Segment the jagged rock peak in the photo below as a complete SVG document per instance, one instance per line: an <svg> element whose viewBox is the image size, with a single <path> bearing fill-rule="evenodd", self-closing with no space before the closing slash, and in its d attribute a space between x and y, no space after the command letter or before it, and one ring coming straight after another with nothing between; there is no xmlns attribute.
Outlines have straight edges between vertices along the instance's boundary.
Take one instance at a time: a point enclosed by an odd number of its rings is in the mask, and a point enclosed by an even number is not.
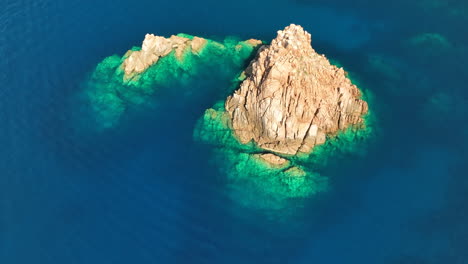
<svg viewBox="0 0 468 264"><path fill-rule="evenodd" d="M247 143L253 140L259 147L277 154L294 155L300 152L309 153L315 145L324 143L327 135L333 134L350 126L363 124L363 116L368 110L367 103L361 99L361 93L357 87L351 83L343 69L330 64L326 57L315 52L311 45L311 35L298 25L291 25L278 32L277 37L268 45L260 48L256 57L245 71L246 79L241 83L240 88L227 98L225 107L230 116L232 128L234 133L241 143Z"/></svg>
<svg viewBox="0 0 468 264"><path fill-rule="evenodd" d="M310 44L311 42L311 35L307 32L300 26L292 24L283 30L277 31L277 37L272 41L271 46L277 46L285 48L297 49L301 48L306 49L310 49L312 48Z"/></svg>

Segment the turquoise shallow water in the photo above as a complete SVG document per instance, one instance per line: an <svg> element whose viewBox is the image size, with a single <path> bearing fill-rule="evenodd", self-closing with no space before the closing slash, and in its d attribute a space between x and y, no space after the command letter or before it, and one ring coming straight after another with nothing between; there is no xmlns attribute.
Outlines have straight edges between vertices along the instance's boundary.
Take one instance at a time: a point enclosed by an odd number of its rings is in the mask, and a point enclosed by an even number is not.
<svg viewBox="0 0 468 264"><path fill-rule="evenodd" d="M343 263L467 263L467 200L466 196L468 96L466 91L467 5L462 1L353 1L239 1L137 1L13 1L0 1L0 82L0 257L0 263ZM181 32L220 39L230 36L271 40L279 30L291 23L300 24L312 34L314 49L341 62L375 97L375 111L379 121L379 137L370 146L365 157L348 156L337 158L322 170L330 179L330 190L279 211L244 207L226 190L226 179L210 161L210 148L193 142L192 133L197 119L222 96L223 80L209 79L194 81L192 90L181 97L177 85L159 93L158 107L137 109L124 117L119 127L98 134L86 120L87 109L80 99L84 81L102 59L113 54L121 55L132 46L139 45L147 32L165 36Z"/></svg>

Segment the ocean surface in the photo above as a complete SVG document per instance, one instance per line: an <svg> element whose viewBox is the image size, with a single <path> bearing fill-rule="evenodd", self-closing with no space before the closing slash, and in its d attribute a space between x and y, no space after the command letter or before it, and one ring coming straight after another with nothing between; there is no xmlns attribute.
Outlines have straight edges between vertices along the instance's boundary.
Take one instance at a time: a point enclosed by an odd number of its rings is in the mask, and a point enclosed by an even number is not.
<svg viewBox="0 0 468 264"><path fill-rule="evenodd" d="M197 263L398 264L468 264L468 69L468 2L452 0L337 1L311 0L240 0L236 1L126 0L100 1L0 0L0 198L0 264L42 263L100 263ZM146 33L167 36L181 32L205 37L220 38L235 36L242 39L257 38L268 41L290 23L300 24L311 34L314 49L341 63L374 97L372 109L378 119L375 139L367 145L365 156L336 157L322 173L329 177L330 188L328 192L305 199L282 210L244 206L227 193L225 177L212 162L209 148L194 142L192 135L196 120L219 99L213 82L197 82L190 97L177 98L177 90L159 95L166 104L156 109L146 108L127 116L113 129L98 131L87 120L86 106L81 99L86 79L100 61L113 54L123 55L130 47L140 45Z"/></svg>

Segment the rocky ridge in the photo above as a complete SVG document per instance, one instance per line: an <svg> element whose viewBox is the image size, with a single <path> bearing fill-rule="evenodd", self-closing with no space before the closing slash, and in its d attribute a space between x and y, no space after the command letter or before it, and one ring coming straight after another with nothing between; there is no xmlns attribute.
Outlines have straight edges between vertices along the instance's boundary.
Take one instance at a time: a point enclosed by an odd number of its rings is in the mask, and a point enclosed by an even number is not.
<svg viewBox="0 0 468 264"><path fill-rule="evenodd" d="M126 58L122 65L125 74L123 78L129 79L143 72L152 65L158 62L159 59L168 55L173 51L175 51L175 55L177 59L182 60L184 52L190 51L194 54L199 55L208 42L208 40L203 38L197 37L190 38L173 35L169 38L165 38L160 36L156 36L152 34L146 34L145 38L142 44L141 50L137 51L129 50L125 55ZM245 43L254 46L260 45L263 42L253 39L249 39ZM222 46L221 42L216 44L218 44Z"/></svg>
<svg viewBox="0 0 468 264"><path fill-rule="evenodd" d="M177 58L181 59L184 51L190 46L192 53L199 53L207 42L207 40L202 38L196 37L192 39L173 35L169 38L165 38L160 36L156 36L152 34L146 34L140 51L134 51L130 50L126 55L127 57L122 65L125 73L125 77L129 77L144 72L147 68L156 63L161 58L168 55L174 50Z"/></svg>
<svg viewBox="0 0 468 264"><path fill-rule="evenodd" d="M238 140L243 144L253 141L268 154L261 155L261 159L275 166L286 164L287 160L281 157L311 152L315 145L323 144L326 140L326 136L334 134L349 127L363 124L363 115L367 113L368 107L367 103L361 99L361 92L347 77L343 69L330 64L325 56L317 53L311 46L311 35L300 26L293 24L278 32L277 37L268 45L262 46L259 50L257 56L250 64L244 73L246 78L241 84L239 89L226 99L225 108L229 115L233 131Z"/></svg>

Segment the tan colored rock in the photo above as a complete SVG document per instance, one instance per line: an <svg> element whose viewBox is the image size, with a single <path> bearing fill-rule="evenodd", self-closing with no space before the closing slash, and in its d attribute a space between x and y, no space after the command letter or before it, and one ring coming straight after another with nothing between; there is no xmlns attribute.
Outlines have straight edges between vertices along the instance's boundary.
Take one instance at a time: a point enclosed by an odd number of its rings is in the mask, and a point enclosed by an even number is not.
<svg viewBox="0 0 468 264"><path fill-rule="evenodd" d="M192 40L188 38L173 35L169 39L151 34L146 34L145 38L142 44L142 49L139 51L130 51L126 53L127 57L122 65L127 79L132 77L136 74L141 73L154 64L162 57L166 56L174 51L177 58L181 61L185 51L190 47L194 53L198 54L207 42L207 40L196 37Z"/></svg>
<svg viewBox="0 0 468 264"><path fill-rule="evenodd" d="M203 38L195 37L194 37L191 42L191 48L193 53L198 54L200 53L203 48L207 43L207 40Z"/></svg>
<svg viewBox="0 0 468 264"><path fill-rule="evenodd" d="M263 42L259 40L254 39L250 39L242 42L244 44L245 44L249 45L255 48L256 47L261 46ZM236 50L239 51L245 46L243 44L242 46L240 42L237 46L236 44Z"/></svg>
<svg viewBox="0 0 468 264"><path fill-rule="evenodd" d="M260 45L262 45L262 41L255 39L251 39L247 40L244 42L254 47L256 47Z"/></svg>
<svg viewBox="0 0 468 264"><path fill-rule="evenodd" d="M183 54L185 50L189 47L190 47L190 39L172 35L169 39L172 45L172 50L175 50L176 59L177 58L180 60L182 60Z"/></svg>
<svg viewBox="0 0 468 264"><path fill-rule="evenodd" d="M324 143L327 135L335 133L339 130L343 130L352 125L363 124L363 116L368 110L367 103L360 99L361 94L358 88L348 79L344 70L330 64L326 57L315 52L311 45L311 35L298 25L291 25L278 32L277 36L270 45L261 47L256 57L245 71L246 77L237 91L227 98L225 107L230 116L233 130L235 134L242 143L247 143L253 140L259 147L276 153L292 155L302 152L309 153L315 145Z"/></svg>
<svg viewBox="0 0 468 264"><path fill-rule="evenodd" d="M125 55L126 58L122 65L125 74L124 79L130 79L143 72L152 65L158 62L159 59L168 55L173 51L175 51L175 55L177 59L182 60L185 52L190 49L193 54L199 55L208 42L208 40L199 37L195 37L192 39L173 35L169 38L165 38L160 36L156 36L152 34L146 34L140 51L128 51ZM250 39L244 42L255 47L262 44L260 40ZM213 44L218 45L220 49L226 48L223 44L214 42Z"/></svg>
<svg viewBox="0 0 468 264"><path fill-rule="evenodd" d="M281 167L285 166L289 164L289 162L287 159L283 158L271 153L266 153L268 154L255 154L256 156L257 157L266 162L272 165Z"/></svg>

